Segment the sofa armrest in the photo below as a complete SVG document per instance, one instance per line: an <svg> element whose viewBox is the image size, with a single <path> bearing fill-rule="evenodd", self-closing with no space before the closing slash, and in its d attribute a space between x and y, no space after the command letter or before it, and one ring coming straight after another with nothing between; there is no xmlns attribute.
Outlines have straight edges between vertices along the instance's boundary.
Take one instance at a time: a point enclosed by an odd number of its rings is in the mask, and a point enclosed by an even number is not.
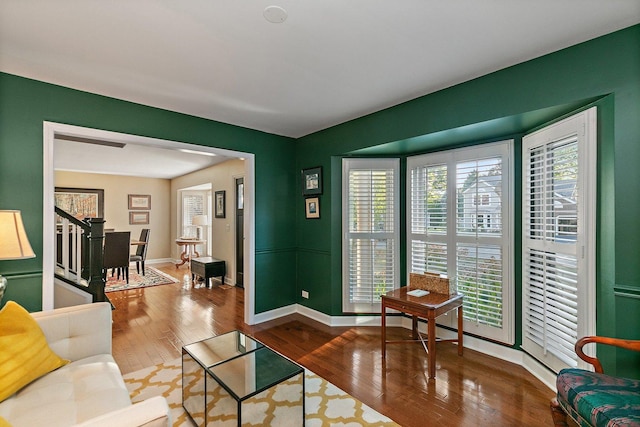
<svg viewBox="0 0 640 427"><path fill-rule="evenodd" d="M106 302L67 307L41 312L31 313L32 317L36 320L43 331L49 345L52 350L61 357L73 361L100 354L111 354L112 342L112 328L111 305Z"/></svg>
<svg viewBox="0 0 640 427"><path fill-rule="evenodd" d="M115 426L122 427L135 427L139 426L150 427L171 427L171 417L169 407L165 398L161 396L156 396L130 406L101 415L76 425L76 427L111 427Z"/></svg>

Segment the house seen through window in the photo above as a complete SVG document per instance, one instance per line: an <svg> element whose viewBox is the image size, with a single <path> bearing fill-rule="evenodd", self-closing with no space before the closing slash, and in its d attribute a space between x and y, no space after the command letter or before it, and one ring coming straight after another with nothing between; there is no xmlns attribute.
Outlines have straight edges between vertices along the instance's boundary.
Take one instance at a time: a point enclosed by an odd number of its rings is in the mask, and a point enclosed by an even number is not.
<svg viewBox="0 0 640 427"><path fill-rule="evenodd" d="M459 149L412 157L408 159L409 210L408 215L408 271L417 273L430 272L445 274L457 284L458 291L464 294L464 331L504 342L513 342L513 305L511 299L513 292L513 281L511 277L512 243L509 226L511 219L511 159L512 141L498 143L481 145L473 148ZM454 320L439 319L440 322L456 328Z"/></svg>

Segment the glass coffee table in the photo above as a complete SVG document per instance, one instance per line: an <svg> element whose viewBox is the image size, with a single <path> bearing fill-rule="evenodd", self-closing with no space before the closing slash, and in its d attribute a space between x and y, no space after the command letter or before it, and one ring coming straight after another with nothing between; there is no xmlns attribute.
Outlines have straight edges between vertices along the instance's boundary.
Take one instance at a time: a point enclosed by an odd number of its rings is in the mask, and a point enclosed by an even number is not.
<svg viewBox="0 0 640 427"><path fill-rule="evenodd" d="M215 425L220 426L241 426L245 424L279 426L297 426L304 425L304 369L300 366L239 331L233 331L228 333L184 346L182 359L183 367L182 377L183 407L195 423L199 426Z"/></svg>

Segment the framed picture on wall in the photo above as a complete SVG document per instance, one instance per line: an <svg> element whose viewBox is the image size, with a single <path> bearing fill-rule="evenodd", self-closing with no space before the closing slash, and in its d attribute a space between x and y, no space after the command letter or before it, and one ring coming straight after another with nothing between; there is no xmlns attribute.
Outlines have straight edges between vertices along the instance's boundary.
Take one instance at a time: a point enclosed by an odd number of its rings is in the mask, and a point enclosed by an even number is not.
<svg viewBox="0 0 640 427"><path fill-rule="evenodd" d="M132 225L145 225L149 224L149 213L148 211L142 212L137 212L133 211L135 212L129 212L129 224Z"/></svg>
<svg viewBox="0 0 640 427"><path fill-rule="evenodd" d="M225 191L223 190L221 191L216 191L215 194L215 209L214 207L215 213L215 218L225 218Z"/></svg>
<svg viewBox="0 0 640 427"><path fill-rule="evenodd" d="M128 197L128 210L151 210L151 196L147 195L129 194Z"/></svg>
<svg viewBox="0 0 640 427"><path fill-rule="evenodd" d="M86 218L104 218L104 189L98 189L70 188L66 187L55 187L55 206L67 212L77 219L82 220ZM57 218L61 221L61 218Z"/></svg>
<svg viewBox="0 0 640 427"><path fill-rule="evenodd" d="M308 219L316 219L320 218L320 214L319 199L318 197L305 198L305 217Z"/></svg>
<svg viewBox="0 0 640 427"><path fill-rule="evenodd" d="M302 192L304 196L314 195L318 195L322 194L322 166L315 167L302 170L302 180L303 192Z"/></svg>

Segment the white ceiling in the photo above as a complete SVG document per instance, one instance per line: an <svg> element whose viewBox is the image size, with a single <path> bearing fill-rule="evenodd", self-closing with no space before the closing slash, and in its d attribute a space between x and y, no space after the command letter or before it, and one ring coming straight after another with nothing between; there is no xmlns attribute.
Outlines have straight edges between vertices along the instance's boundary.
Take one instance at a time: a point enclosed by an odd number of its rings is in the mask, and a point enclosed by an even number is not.
<svg viewBox="0 0 640 427"><path fill-rule="evenodd" d="M640 0L211 0L0 0L0 71L285 136L299 137L349 120L640 22ZM283 23L269 23L263 15L266 6L280 5L289 15Z"/></svg>
<svg viewBox="0 0 640 427"><path fill-rule="evenodd" d="M54 170L153 178L172 179L216 164L231 159L216 150L194 147L197 152L187 152L174 148L160 147L152 143L143 145L139 143L128 141L124 137L113 139L123 143L123 147L107 146L61 139L56 138L54 142Z"/></svg>

